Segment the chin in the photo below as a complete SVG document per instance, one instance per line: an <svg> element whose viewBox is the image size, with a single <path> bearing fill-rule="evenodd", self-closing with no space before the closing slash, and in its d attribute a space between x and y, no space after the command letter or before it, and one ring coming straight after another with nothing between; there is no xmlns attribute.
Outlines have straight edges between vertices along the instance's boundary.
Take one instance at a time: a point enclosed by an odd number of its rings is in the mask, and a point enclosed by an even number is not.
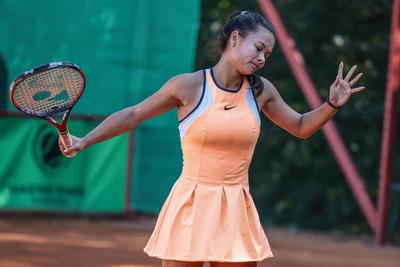
<svg viewBox="0 0 400 267"><path fill-rule="evenodd" d="M245 67L239 70L239 72L244 76L246 76L254 74L256 70L255 70L251 67Z"/></svg>

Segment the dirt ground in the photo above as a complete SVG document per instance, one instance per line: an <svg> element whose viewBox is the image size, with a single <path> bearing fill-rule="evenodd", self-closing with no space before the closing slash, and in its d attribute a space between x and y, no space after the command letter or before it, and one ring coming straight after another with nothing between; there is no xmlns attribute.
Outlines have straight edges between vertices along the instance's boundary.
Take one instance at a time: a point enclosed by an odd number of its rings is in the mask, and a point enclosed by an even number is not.
<svg viewBox="0 0 400 267"><path fill-rule="evenodd" d="M161 266L161 261L147 256L142 250L148 239L155 222L154 218L141 217L133 219L126 219L50 218L4 216L0 218L0 267L11 267L95 267L144 267ZM270 241L275 258L262 261L258 266L273 267L365 267L400 267L400 247L388 246L380 247L374 246L371 237L352 237L336 234L320 234L288 231L283 229L271 228L264 229Z"/></svg>

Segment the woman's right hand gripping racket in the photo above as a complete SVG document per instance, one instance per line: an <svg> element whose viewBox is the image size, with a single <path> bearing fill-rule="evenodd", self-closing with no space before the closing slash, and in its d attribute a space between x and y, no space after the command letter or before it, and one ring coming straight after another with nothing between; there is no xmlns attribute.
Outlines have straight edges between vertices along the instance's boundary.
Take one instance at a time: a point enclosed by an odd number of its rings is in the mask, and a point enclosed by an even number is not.
<svg viewBox="0 0 400 267"><path fill-rule="evenodd" d="M71 147L73 143L71 136L68 131L67 126L67 121L72 108L81 96L85 87L85 77L81 69L78 65L68 62L54 62L31 69L18 76L13 82L10 87L10 97L13 105L22 112L29 115L45 119L57 128L62 145L66 148ZM58 117L62 116L61 122L57 122L53 117ZM75 156L76 152L72 152L66 157L71 157Z"/></svg>

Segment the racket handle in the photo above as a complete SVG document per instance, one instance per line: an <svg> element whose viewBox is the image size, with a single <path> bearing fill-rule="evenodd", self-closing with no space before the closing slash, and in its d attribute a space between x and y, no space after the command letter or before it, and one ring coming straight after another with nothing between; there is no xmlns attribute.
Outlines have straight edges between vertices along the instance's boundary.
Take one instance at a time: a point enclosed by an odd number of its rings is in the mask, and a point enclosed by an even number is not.
<svg viewBox="0 0 400 267"><path fill-rule="evenodd" d="M72 146L73 144L73 142L71 136L68 131L67 129L66 131L60 132L59 133L60 138L61 142L65 148L68 148ZM78 153L74 151L74 152L68 155L63 154L66 156L66 157L71 158L73 157Z"/></svg>

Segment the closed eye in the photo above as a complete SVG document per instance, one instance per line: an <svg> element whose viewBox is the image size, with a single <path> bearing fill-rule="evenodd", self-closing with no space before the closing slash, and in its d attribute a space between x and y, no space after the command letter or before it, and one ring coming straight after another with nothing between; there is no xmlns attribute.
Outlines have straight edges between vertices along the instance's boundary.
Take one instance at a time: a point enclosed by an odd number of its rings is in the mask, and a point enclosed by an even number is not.
<svg viewBox="0 0 400 267"><path fill-rule="evenodd" d="M266 46L263 42L259 41L258 40L256 44L255 44L257 51L258 52L263 51L265 49L264 57L266 58L270 56L271 52Z"/></svg>

